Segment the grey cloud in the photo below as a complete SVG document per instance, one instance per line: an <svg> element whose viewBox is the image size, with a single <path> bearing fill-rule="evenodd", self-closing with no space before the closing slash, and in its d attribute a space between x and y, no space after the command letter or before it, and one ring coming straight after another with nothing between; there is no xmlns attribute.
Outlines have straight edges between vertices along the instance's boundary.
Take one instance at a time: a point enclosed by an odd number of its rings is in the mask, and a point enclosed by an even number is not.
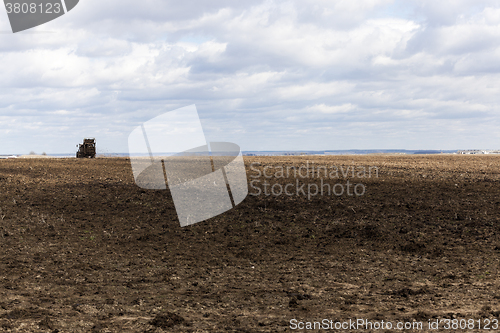
<svg viewBox="0 0 500 333"><path fill-rule="evenodd" d="M414 17L426 23L426 25L434 27L437 26L452 26L483 11L487 7L491 6L494 7L498 6L498 2L494 0L444 0L440 1L424 0L412 0L413 5Z"/></svg>
<svg viewBox="0 0 500 333"><path fill-rule="evenodd" d="M489 132L476 136L482 121L488 121L488 129L497 123L495 113L499 102L498 69L497 5L492 2L459 1L445 14L446 3L411 2L404 12L394 11L388 16L382 10L393 3L385 0L331 1L314 0L306 2L293 1L241 2L226 1L146 2L88 0L81 3L70 13L43 27L57 32L50 34L0 35L0 87L0 113L11 133L0 131L0 139L16 141L22 133L31 133L18 144L21 150L39 149L36 138L47 135L60 151L71 151L81 136L99 135L98 146L109 151L125 152L128 132L142 122L169 110L196 103L209 140L236 142L245 150L264 149L434 148L437 141L450 138L438 148L456 148L468 138L481 145ZM82 127L80 121L86 117L94 119L93 123Z"/></svg>

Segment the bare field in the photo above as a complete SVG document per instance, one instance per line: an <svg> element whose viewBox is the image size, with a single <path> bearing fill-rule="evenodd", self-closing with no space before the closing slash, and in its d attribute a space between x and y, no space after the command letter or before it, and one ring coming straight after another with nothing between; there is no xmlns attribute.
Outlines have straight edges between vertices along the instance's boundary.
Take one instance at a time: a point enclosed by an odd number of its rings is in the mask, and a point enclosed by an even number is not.
<svg viewBox="0 0 500 333"><path fill-rule="evenodd" d="M70 159L22 159L0 160L0 332L290 332L290 320L306 321L364 319L376 321L423 321L449 318L483 320L500 319L499 263L500 251L500 156L465 156L449 155L389 156L369 155L362 156L245 157L251 193L262 190L259 196L250 195L236 208L209 220L184 228L180 228L170 192L141 189L134 184L129 160L124 158ZM352 184L363 184L363 195L307 195L297 189L297 181L306 186L344 185L348 181ZM307 165L327 167L303 177L294 173ZM370 166L378 168L378 176L359 173ZM277 193L288 185L289 195ZM265 180L269 183L267 196L263 188ZM281 178L280 170L292 172Z"/></svg>

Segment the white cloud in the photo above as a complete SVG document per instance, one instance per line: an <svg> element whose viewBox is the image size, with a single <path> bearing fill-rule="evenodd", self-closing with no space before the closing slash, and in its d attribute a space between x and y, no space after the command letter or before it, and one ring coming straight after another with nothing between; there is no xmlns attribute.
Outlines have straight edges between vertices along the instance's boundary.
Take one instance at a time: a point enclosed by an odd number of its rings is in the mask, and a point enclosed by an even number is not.
<svg viewBox="0 0 500 333"><path fill-rule="evenodd" d="M11 142L21 154L30 150L72 152L82 136L96 136L102 150L126 152L126 135L139 123L164 112L196 103L209 139L237 142L246 150L261 149L427 148L460 148L467 142L479 148L498 148L500 144L492 129L498 125L500 50L500 7L495 1L402 1L380 0L334 1L320 0L298 1L177 1L85 0L65 16L29 31L16 34L0 33L0 118L4 126L0 139ZM9 30L6 14L0 13L0 29ZM43 142L51 142L50 146L42 148Z"/></svg>

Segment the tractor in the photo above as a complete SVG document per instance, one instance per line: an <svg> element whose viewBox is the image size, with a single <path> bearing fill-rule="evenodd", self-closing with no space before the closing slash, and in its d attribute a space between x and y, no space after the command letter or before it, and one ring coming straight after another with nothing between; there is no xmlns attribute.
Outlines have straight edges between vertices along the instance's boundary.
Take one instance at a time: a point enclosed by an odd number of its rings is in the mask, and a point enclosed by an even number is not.
<svg viewBox="0 0 500 333"><path fill-rule="evenodd" d="M78 144L77 146L79 149L75 156L78 158L95 158L96 154L96 149L95 138L84 138L83 143L84 144Z"/></svg>

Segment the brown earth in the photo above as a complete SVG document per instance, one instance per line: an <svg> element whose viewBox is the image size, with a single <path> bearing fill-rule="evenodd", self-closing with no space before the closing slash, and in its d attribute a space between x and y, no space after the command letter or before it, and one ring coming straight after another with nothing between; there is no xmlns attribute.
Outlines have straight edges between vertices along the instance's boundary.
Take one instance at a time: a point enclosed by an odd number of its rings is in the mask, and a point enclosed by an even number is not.
<svg viewBox="0 0 500 333"><path fill-rule="evenodd" d="M321 183L319 178L295 179L293 170L307 163L331 167L378 166L378 177L345 177L322 179L329 184L363 183L365 195L315 195L310 200L304 195L250 195L236 208L209 220L184 228L180 227L169 191L139 189L134 183L129 160L124 158L0 160L0 332L291 332L291 320L306 321L363 319L398 322L422 321L426 326L429 319L475 319L476 325L491 320L491 329L500 314L499 266L500 250L500 156L435 155L431 156L325 156L303 157L245 157L250 182L257 173L250 168L250 163L257 162L273 174L282 166L292 171L291 177L266 179L270 184ZM254 186L262 188L265 179L262 175Z"/></svg>

